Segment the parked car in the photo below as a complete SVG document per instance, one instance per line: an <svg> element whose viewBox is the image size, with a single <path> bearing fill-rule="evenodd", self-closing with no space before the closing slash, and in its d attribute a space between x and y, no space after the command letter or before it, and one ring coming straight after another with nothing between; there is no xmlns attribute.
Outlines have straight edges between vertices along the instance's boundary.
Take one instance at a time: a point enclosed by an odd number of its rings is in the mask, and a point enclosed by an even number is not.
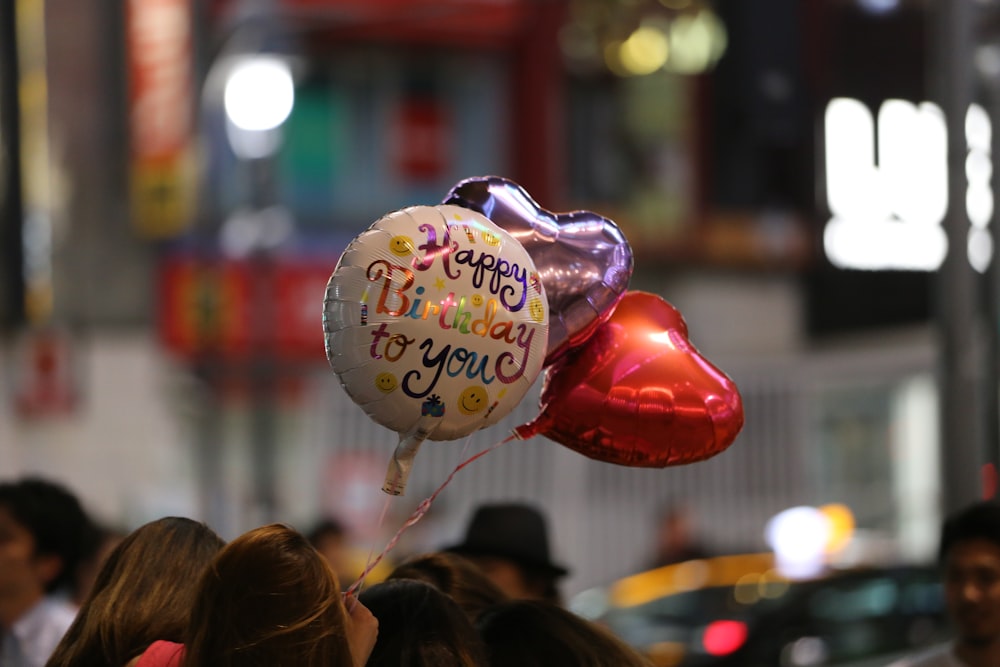
<svg viewBox="0 0 1000 667"><path fill-rule="evenodd" d="M939 572L932 566L871 567L829 570L807 579L791 579L778 574L772 554L753 554L706 559L671 565L624 578L606 588L588 591L571 600L572 609L609 627L616 634L651 657L656 665L664 667L796 667L834 665L858 667L881 665L946 638L948 625Z"/></svg>

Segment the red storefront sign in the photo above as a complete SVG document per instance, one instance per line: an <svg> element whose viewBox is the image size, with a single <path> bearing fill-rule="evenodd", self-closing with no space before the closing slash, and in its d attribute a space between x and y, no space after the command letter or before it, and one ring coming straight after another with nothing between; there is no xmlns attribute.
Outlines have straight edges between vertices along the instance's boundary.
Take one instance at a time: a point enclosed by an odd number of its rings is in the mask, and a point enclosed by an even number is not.
<svg viewBox="0 0 1000 667"><path fill-rule="evenodd" d="M308 31L339 40L368 41L389 41L399 43L424 43L436 45L462 46L479 49L511 46L537 16L537 8L532 0L276 0L272 8L279 17L307 22ZM210 11L215 21L225 25L241 8L238 0L209 0Z"/></svg>
<svg viewBox="0 0 1000 667"><path fill-rule="evenodd" d="M327 282L336 263L336 258L307 260L288 258L232 260L178 256L164 259L160 267L159 322L160 339L170 352L184 358L209 357L242 362L263 355L286 361L325 361L322 322L323 302Z"/></svg>
<svg viewBox="0 0 1000 667"><path fill-rule="evenodd" d="M449 111L444 102L435 96L411 96L403 99L395 111L391 129L395 138L390 144L394 152L393 160L397 173L405 179L434 181L448 172L451 167L451 160L453 125Z"/></svg>
<svg viewBox="0 0 1000 667"><path fill-rule="evenodd" d="M289 264L281 267L274 275L275 297L275 323L280 325L273 331L273 340L276 348L283 356L325 359L322 317L326 286L337 261L313 265L305 264Z"/></svg>
<svg viewBox="0 0 1000 667"><path fill-rule="evenodd" d="M60 416L70 414L75 408L78 402L77 372L72 358L72 338L68 333L53 329L30 331L21 338L15 348L14 363L14 406L16 414L23 418L39 418Z"/></svg>

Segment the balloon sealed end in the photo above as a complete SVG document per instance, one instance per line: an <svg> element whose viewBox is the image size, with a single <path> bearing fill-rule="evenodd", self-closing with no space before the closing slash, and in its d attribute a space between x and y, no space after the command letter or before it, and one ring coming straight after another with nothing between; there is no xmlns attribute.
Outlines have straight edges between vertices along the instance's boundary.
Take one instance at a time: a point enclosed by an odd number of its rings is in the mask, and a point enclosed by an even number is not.
<svg viewBox="0 0 1000 667"><path fill-rule="evenodd" d="M400 496L404 495L406 483L405 480L391 479L388 475L381 489L384 493L393 496Z"/></svg>

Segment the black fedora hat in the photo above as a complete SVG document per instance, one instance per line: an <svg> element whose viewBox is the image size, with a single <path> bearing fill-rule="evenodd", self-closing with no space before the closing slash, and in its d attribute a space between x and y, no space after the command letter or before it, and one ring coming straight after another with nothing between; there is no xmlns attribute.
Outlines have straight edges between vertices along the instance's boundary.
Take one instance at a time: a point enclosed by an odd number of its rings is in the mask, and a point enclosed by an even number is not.
<svg viewBox="0 0 1000 667"><path fill-rule="evenodd" d="M470 556L493 556L511 560L529 568L544 572L557 578L569 574L568 569L551 561L546 521L540 511L528 505L516 503L482 505L475 511L468 525L464 540L460 543L446 548L445 551Z"/></svg>

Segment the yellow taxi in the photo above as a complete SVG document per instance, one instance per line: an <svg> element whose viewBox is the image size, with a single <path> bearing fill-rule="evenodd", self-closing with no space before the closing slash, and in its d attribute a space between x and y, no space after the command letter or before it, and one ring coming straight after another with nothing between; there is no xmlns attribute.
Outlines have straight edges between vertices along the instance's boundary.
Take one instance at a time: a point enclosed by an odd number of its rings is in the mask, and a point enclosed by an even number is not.
<svg viewBox="0 0 1000 667"><path fill-rule="evenodd" d="M786 667L833 665L857 667L881 665L947 637L947 621L939 572L930 565L865 566L842 569L829 568L795 579L782 573L773 553L751 553L687 561L625 577L606 587L583 592L570 601L571 609L604 625L649 656L659 667Z"/></svg>

